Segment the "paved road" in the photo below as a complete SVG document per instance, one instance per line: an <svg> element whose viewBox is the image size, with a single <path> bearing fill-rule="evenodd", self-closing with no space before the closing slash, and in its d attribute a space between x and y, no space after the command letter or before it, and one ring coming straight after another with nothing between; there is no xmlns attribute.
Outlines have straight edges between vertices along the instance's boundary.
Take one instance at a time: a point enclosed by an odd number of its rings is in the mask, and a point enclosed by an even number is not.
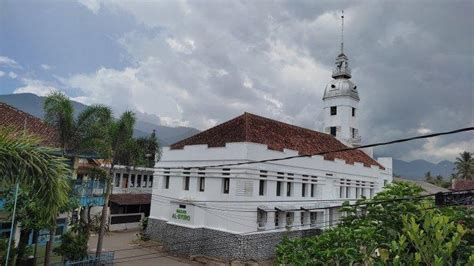
<svg viewBox="0 0 474 266"><path fill-rule="evenodd" d="M127 231L125 232L110 232L104 239L103 251L109 251L121 249L123 251L115 251L115 265L151 266L158 265L183 266L192 265L187 261L176 257L170 256L163 252L160 252L154 249L140 247L132 242L137 239L136 235L138 231ZM95 248L97 243L97 236L91 236L89 243L90 251L95 252Z"/></svg>

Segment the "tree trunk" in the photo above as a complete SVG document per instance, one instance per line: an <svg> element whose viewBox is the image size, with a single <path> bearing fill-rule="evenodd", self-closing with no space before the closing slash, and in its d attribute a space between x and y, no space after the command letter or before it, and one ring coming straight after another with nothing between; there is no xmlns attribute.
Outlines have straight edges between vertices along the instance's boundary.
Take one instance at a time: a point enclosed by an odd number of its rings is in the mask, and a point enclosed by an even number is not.
<svg viewBox="0 0 474 266"><path fill-rule="evenodd" d="M44 262L44 266L49 266L51 263L51 259L53 248L54 239L56 228L56 221L54 221L54 225L50 228L49 236L49 240L46 245L45 256Z"/></svg>
<svg viewBox="0 0 474 266"><path fill-rule="evenodd" d="M33 239L35 247L34 250L34 260L33 265L37 266L37 258L38 242L39 234L39 230L34 230L33 235Z"/></svg>
<svg viewBox="0 0 474 266"><path fill-rule="evenodd" d="M110 195L112 190L113 172L114 165L112 162L109 172L109 177L106 182L106 190L104 198L104 203L101 216L101 220L98 238L96 253L96 257L99 258L102 252L103 240L105 233L106 225L108 221L108 207Z"/></svg>
<svg viewBox="0 0 474 266"><path fill-rule="evenodd" d="M20 231L20 238L18 244L16 261L16 265L19 266L24 264L24 258L26 254L26 248L28 243L29 231L30 230L26 229L22 228Z"/></svg>

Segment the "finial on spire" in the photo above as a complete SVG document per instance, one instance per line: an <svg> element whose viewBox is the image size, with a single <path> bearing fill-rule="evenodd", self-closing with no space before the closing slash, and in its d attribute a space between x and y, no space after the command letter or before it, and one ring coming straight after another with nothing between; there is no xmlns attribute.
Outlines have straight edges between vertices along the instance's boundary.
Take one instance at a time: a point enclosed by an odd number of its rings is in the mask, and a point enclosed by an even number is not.
<svg viewBox="0 0 474 266"><path fill-rule="evenodd" d="M344 42L344 10L342 10L341 21L341 54L343 54Z"/></svg>

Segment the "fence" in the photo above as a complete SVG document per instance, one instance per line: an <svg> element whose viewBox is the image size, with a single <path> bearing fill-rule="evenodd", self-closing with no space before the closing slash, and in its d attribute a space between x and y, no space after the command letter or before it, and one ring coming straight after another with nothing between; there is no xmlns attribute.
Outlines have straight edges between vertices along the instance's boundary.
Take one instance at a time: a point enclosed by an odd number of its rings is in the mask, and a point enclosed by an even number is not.
<svg viewBox="0 0 474 266"><path fill-rule="evenodd" d="M96 257L91 255L86 259L79 261L67 261L63 263L56 263L51 265L54 266L109 266L114 265L114 252L103 252L99 258Z"/></svg>

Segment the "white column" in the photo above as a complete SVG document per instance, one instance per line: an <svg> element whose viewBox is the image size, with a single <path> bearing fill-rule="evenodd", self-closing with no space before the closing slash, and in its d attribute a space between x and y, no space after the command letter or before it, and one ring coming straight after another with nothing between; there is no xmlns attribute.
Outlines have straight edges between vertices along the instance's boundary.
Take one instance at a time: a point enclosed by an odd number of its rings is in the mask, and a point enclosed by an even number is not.
<svg viewBox="0 0 474 266"><path fill-rule="evenodd" d="M284 211L280 212L279 213L279 227L283 228L285 227L287 223L286 222L286 212L282 212Z"/></svg>
<svg viewBox="0 0 474 266"><path fill-rule="evenodd" d="M265 230L268 230L275 229L275 222L274 224L275 218L275 212L271 211L273 212L267 212L267 220L265 226Z"/></svg>
<svg viewBox="0 0 474 266"><path fill-rule="evenodd" d="M306 211L305 211L301 213L303 216L303 224L304 224L303 228L310 228L310 212Z"/></svg>
<svg viewBox="0 0 474 266"><path fill-rule="evenodd" d="M301 214L303 214L299 211L295 211L294 214L293 228L298 228L298 226L301 227Z"/></svg>

